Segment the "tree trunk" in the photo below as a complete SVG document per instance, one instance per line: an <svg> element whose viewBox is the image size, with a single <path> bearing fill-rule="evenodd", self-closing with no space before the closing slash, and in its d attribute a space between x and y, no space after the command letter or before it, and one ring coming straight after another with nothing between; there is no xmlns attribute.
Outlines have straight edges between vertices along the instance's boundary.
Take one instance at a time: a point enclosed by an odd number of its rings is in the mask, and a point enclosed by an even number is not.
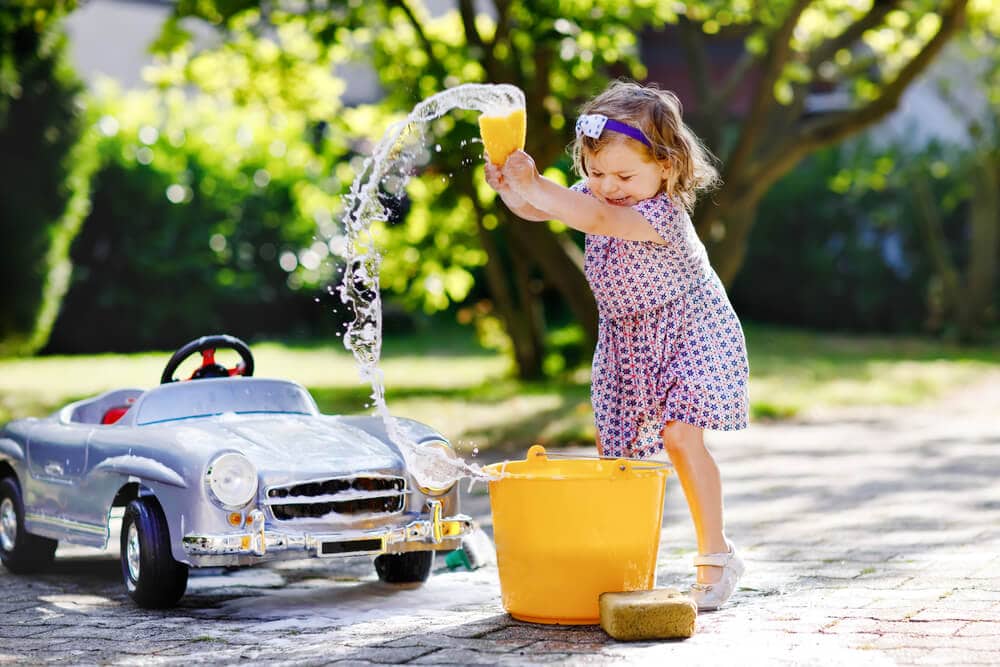
<svg viewBox="0 0 1000 667"><path fill-rule="evenodd" d="M540 269L547 283L558 291L583 329L592 345L597 342L598 313L596 303L583 271L583 253L567 234L554 234L545 223L520 221L505 212L503 216L508 222L512 236L517 239L525 252L529 254Z"/></svg>
<svg viewBox="0 0 1000 667"><path fill-rule="evenodd" d="M965 299L959 300L959 335L961 340L969 341L981 338L989 320L994 299L1000 236L1000 163L987 154L974 168L970 216L969 262L966 279Z"/></svg>
<svg viewBox="0 0 1000 667"><path fill-rule="evenodd" d="M706 211L696 226L700 236L705 244L713 267L726 287L730 286L741 268L746 254L750 233L756 219L758 201L748 204L744 204L737 208L718 208L713 211Z"/></svg>
<svg viewBox="0 0 1000 667"><path fill-rule="evenodd" d="M519 344L515 346L519 378L523 380L539 379L543 377L544 341L545 330L542 304L540 300L540 291L532 288L532 263L524 246L506 229L505 234L510 243L510 260L513 267L512 279L520 306L515 313L515 319L513 323L517 330Z"/></svg>
<svg viewBox="0 0 1000 667"><path fill-rule="evenodd" d="M950 254L938 205L933 196L926 176L917 177L911 182L920 213L919 221L926 249L933 265L941 280L943 302L941 314L955 324L958 339L963 342L971 342L981 338L991 317L1000 247L1000 166L987 156L972 169L973 194L970 201L968 263L964 273L955 263Z"/></svg>
<svg viewBox="0 0 1000 667"><path fill-rule="evenodd" d="M494 235L503 231L494 232L483 227L481 216L477 216L477 229L480 241L488 256L485 270L487 285L497 312L511 341L518 375L522 379L535 379L542 376L543 341L542 330L537 317L539 310L536 303L537 299L524 286L519 289L517 280L513 286L509 279L510 273L504 265L499 246ZM526 267L515 269L515 273L526 271Z"/></svg>

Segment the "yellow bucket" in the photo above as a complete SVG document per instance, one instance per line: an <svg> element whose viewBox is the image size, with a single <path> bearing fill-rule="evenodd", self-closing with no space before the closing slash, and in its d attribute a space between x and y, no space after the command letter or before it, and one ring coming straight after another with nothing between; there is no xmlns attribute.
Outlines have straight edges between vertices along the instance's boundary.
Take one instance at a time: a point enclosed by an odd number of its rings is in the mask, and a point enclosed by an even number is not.
<svg viewBox="0 0 1000 667"><path fill-rule="evenodd" d="M544 448L536 444L529 449L526 460L493 464L485 469L499 478L488 482L503 608L515 618L528 622L569 625L599 623L599 594L606 592L648 590L654 587L667 469L664 463L619 459L548 459Z"/></svg>

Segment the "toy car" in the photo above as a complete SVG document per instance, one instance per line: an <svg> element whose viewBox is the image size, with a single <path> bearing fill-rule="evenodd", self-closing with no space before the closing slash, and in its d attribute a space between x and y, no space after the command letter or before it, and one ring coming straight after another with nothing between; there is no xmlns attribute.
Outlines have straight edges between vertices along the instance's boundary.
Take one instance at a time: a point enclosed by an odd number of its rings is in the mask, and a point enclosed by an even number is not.
<svg viewBox="0 0 1000 667"><path fill-rule="evenodd" d="M111 539L111 508L124 507L120 538L121 566L125 588L139 606L171 607L185 594L189 567L242 566L280 559L372 554L379 579L395 583L423 582L429 576L435 551L456 549L472 528L471 519L458 513L458 492L453 483L436 488L421 486L406 465L400 448L389 439L381 417L321 415L310 393L294 381L252 378L254 362L248 346L238 338L222 335L199 338L180 348L168 361L159 386L149 390L119 389L67 405L51 416L10 421L0 433L0 559L12 573L36 572L52 562L58 541L104 548ZM454 458L450 444L439 432L412 420L399 420L400 429L418 447L437 448ZM201 365L186 382L173 377L183 361L200 352ZM243 360L230 369L216 363L215 354L220 347L235 350Z"/></svg>

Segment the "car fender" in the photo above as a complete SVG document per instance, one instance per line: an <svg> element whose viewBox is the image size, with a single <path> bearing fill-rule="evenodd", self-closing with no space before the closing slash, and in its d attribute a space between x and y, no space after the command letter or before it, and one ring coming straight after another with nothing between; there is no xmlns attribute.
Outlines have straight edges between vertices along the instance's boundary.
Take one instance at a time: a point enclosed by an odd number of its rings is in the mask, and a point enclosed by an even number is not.
<svg viewBox="0 0 1000 667"><path fill-rule="evenodd" d="M12 463L24 463L24 456L23 447L17 442L8 438L0 438L0 460L6 460Z"/></svg>
<svg viewBox="0 0 1000 667"><path fill-rule="evenodd" d="M110 472L129 477L130 481L145 482L156 482L184 489L188 486L182 476L176 471L161 462L149 458L133 455L125 455L106 458L94 467L93 472Z"/></svg>
<svg viewBox="0 0 1000 667"><path fill-rule="evenodd" d="M153 498L158 502L164 513L168 526L172 553L175 559L181 562L189 563L186 552L182 549L182 538L189 526L205 520L197 508L203 504L197 501L192 502L191 491L187 488L171 483L165 483L147 478L143 479L115 471L113 475L115 480L100 491L104 498L103 504L107 507L109 526L111 517L110 511L115 500L123 501L120 506L125 506L131 500L137 498ZM108 530L105 548L117 543L121 537L120 533L114 533ZM134 486L134 491L128 491L130 486ZM125 497L120 499L119 495L124 493Z"/></svg>

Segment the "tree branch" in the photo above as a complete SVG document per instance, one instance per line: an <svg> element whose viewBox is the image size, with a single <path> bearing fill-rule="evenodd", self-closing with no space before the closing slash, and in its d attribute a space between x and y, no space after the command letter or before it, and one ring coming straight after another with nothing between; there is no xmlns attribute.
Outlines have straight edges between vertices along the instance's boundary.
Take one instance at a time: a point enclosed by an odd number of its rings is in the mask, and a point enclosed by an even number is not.
<svg viewBox="0 0 1000 667"><path fill-rule="evenodd" d="M478 57L482 63L489 81L497 81L501 79L497 70L497 64L492 47L495 41L488 45L484 42L475 24L476 13L473 0L459 0L458 5L467 45L479 52Z"/></svg>
<svg viewBox="0 0 1000 667"><path fill-rule="evenodd" d="M497 20L496 29L492 43L496 44L498 40L505 40L509 38L510 28L510 0L494 0L494 4L497 14Z"/></svg>
<svg viewBox="0 0 1000 667"><path fill-rule="evenodd" d="M940 29L923 48L900 72L896 79L884 87L880 96L869 104L856 110L840 114L832 114L803 124L800 131L790 135L783 141L776 144L770 152L755 164L749 165L741 181L751 184L740 193L736 206L745 205L759 199L768 188L808 154L822 147L834 144L881 120L897 108L901 96L916 77L923 73L961 24L969 0L954 0L950 8L943 14Z"/></svg>
<svg viewBox="0 0 1000 667"><path fill-rule="evenodd" d="M699 108L705 108L712 103L710 88L709 84L710 78L707 62L707 57L703 35L700 25L693 22L684 15L680 15L678 22L681 43L688 58L694 82L696 97Z"/></svg>
<svg viewBox="0 0 1000 667"><path fill-rule="evenodd" d="M811 0L796 0L782 24L771 38L772 45L764 61L764 69L739 138L731 154L727 157L723 174L723 181L729 181L732 174L740 173L751 156L760 129L763 124L768 108L774 104L773 87L791 53L791 38L800 16Z"/></svg>
<svg viewBox="0 0 1000 667"><path fill-rule="evenodd" d="M399 8L404 14L416 33L419 41L425 52L429 61L434 67L440 75L446 71L443 65L436 57L433 51L432 44L426 34L419 20L404 0L389 0L389 5Z"/></svg>
<svg viewBox="0 0 1000 667"><path fill-rule="evenodd" d="M889 13L899 5L899 0L884 0L873 2L871 9L837 36L829 39L815 48L809 60L809 68L814 69L827 60L833 57L840 49L845 48L859 40L865 32L879 25Z"/></svg>
<svg viewBox="0 0 1000 667"><path fill-rule="evenodd" d="M735 63L723 81L718 88L714 99L721 109L727 108L738 85L742 83L751 68L757 61L757 57L748 51L744 51L739 61Z"/></svg>

